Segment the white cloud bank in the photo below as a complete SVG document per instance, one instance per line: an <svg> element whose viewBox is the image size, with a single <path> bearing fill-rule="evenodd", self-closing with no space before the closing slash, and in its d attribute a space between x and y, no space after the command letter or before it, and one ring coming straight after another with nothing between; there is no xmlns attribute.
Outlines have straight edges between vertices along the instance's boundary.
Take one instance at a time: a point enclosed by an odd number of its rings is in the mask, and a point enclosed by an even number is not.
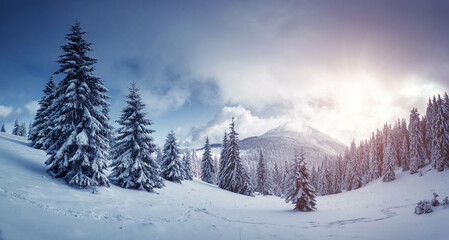
<svg viewBox="0 0 449 240"><path fill-rule="evenodd" d="M185 146L189 146L198 147L204 144L206 137L209 137L211 143L221 143L225 131L229 133L229 128L232 118L235 117L235 126L236 130L240 135L240 139L248 137L261 135L269 130L278 126L288 121L289 119L285 117L273 117L263 118L252 115L251 111L241 106L226 106L210 121L204 126L192 128L185 139L180 143Z"/></svg>
<svg viewBox="0 0 449 240"><path fill-rule="evenodd" d="M37 102L39 101L32 101L28 103L25 106L25 107L28 111L30 115L32 115L36 114L37 111L40 107L39 103Z"/></svg>
<svg viewBox="0 0 449 240"><path fill-rule="evenodd" d="M0 117L5 117L9 116L12 112L13 111L12 107L2 106L0 104Z"/></svg>

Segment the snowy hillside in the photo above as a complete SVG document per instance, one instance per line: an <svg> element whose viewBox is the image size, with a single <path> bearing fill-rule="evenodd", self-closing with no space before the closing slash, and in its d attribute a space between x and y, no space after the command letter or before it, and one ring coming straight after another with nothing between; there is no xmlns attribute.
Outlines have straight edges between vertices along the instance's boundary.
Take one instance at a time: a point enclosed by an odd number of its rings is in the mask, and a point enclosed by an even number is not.
<svg viewBox="0 0 449 240"><path fill-rule="evenodd" d="M447 223L449 216L449 208L438 207L433 213L419 216L412 213L417 201L424 199L431 199L433 190L440 194L440 200L449 193L449 172L438 172L431 170L421 176L397 172L397 180L386 184L377 180L360 189L345 193L317 198L317 211L304 213L293 211L293 206L276 197L268 196L249 197L225 191L197 180L185 181L181 184L165 182L166 186L155 193L125 189L115 186L108 188L100 188L97 194L68 186L62 179L53 179L48 176L44 163L46 156L43 151L32 149L24 138L0 133L0 239L10 240L19 239L351 239L446 239L449 234Z"/></svg>

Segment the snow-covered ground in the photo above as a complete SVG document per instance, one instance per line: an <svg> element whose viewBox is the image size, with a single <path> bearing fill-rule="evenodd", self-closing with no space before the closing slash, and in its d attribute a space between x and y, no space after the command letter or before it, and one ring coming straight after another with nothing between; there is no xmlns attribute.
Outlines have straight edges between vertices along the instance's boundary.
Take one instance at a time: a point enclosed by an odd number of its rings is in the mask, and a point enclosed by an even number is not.
<svg viewBox="0 0 449 240"><path fill-rule="evenodd" d="M423 199L430 199L434 190L442 197L449 195L449 172L428 171L422 177L405 173L397 172L397 180L387 183L376 181L361 189L345 193L317 198L317 211L304 213L292 211L293 205L284 203L282 199L269 196L248 197L221 190L215 186L204 183L198 180L185 181L181 184L166 182L166 187L153 193L125 189L115 186L100 189L95 195L88 191L67 186L62 179L53 179L47 175L44 163L46 156L43 151L32 149L24 138L0 133L0 239L12 240L19 239L273 239L449 239L449 208L438 207L433 213L418 216L413 213L416 202Z"/></svg>

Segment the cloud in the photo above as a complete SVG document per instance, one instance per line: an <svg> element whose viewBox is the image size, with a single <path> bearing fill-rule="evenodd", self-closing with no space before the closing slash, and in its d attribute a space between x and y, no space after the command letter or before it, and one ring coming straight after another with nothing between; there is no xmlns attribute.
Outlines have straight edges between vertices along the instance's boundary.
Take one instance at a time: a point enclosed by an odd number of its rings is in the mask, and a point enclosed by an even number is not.
<svg viewBox="0 0 449 240"><path fill-rule="evenodd" d="M12 113L13 110L12 107L1 106L0 104L0 117L3 118L7 117L8 116Z"/></svg>
<svg viewBox="0 0 449 240"><path fill-rule="evenodd" d="M36 112L40 107L39 103L37 102L39 101L32 101L28 103L25 106L25 107L28 111L30 115L32 115L36 114Z"/></svg>
<svg viewBox="0 0 449 240"><path fill-rule="evenodd" d="M147 89L141 89L141 94L143 101L152 114L156 115L160 115L168 111L177 109L183 106L190 96L191 92L187 89L176 87L174 87L161 94L155 92Z"/></svg>
<svg viewBox="0 0 449 240"><path fill-rule="evenodd" d="M181 144L185 146L190 146L197 147L203 145L206 137L208 137L212 143L221 143L225 131L229 133L229 126L233 117L235 118L235 129L239 134L240 139L248 137L260 135L288 121L290 119L283 117L273 117L263 118L252 115L251 111L241 106L225 106L219 113L214 116L214 118L205 125L200 127L193 127L182 141Z"/></svg>

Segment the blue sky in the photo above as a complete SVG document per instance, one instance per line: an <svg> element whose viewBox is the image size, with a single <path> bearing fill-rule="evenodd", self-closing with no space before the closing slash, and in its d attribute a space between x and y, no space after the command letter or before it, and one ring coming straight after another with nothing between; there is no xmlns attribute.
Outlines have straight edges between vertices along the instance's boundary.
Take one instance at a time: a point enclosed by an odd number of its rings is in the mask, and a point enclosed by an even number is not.
<svg viewBox="0 0 449 240"><path fill-rule="evenodd" d="M103 79L110 90L112 120L117 119L131 80L137 82L147 107L148 116L154 123L156 142L161 145L170 129L176 130L184 145L199 145L207 134L214 141L219 141L232 116L237 117L237 129L243 137L257 135L286 122L295 122L299 129L306 123L346 143L355 138L369 137L370 132L385 122L408 116L411 108L416 107L423 113L428 96L447 91L449 84L449 27L449 3L444 1L122 1L17 1L3 0L0 4L0 85L0 123L5 122L9 131L14 119L30 122L44 84L57 68L56 60L61 53L59 47L65 43L64 35L75 21L79 21L94 49L91 55L99 60L95 72Z"/></svg>

